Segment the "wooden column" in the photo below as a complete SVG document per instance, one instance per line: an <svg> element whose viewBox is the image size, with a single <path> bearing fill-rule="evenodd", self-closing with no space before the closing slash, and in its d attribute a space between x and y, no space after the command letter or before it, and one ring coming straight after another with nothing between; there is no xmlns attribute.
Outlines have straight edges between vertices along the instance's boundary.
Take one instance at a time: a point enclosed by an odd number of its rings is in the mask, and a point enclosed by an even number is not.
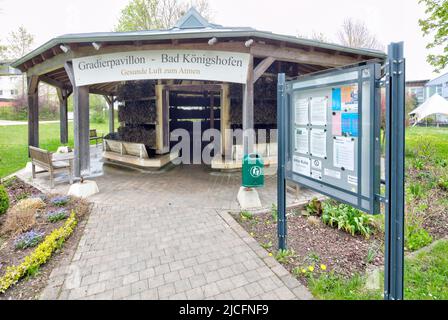
<svg viewBox="0 0 448 320"><path fill-rule="evenodd" d="M253 70L254 66L253 56L251 56L249 64L249 69L246 83L243 87L243 144L244 154L247 154L253 152L253 143L254 139L253 135L254 123L254 74Z"/></svg>
<svg viewBox="0 0 448 320"><path fill-rule="evenodd" d="M231 156L231 152L232 142L230 130L230 93L229 84L223 84L221 90L221 95L220 99L221 103L221 114L220 118L221 122L221 139L222 137L221 146L221 153L224 158L227 155Z"/></svg>
<svg viewBox="0 0 448 320"><path fill-rule="evenodd" d="M89 87L85 86L77 87L75 81L72 63L67 62L64 67L73 87L74 115L74 172L75 178L90 174L90 145L89 108Z"/></svg>
<svg viewBox="0 0 448 320"><path fill-rule="evenodd" d="M28 142L29 146L39 147L39 109L38 96L39 98L38 90L39 78L36 76L32 76L27 78L28 90Z"/></svg>
<svg viewBox="0 0 448 320"><path fill-rule="evenodd" d="M89 106L89 89L87 85L82 87L75 87L74 90L74 142L75 155L74 168L76 178L82 175L88 175L90 170L90 145Z"/></svg>
<svg viewBox="0 0 448 320"><path fill-rule="evenodd" d="M115 131L115 126L114 128L115 120L114 99L114 97L112 96L104 96L105 99L109 107L109 133L114 133Z"/></svg>
<svg viewBox="0 0 448 320"><path fill-rule="evenodd" d="M215 127L215 104L214 106L215 101L215 97L213 92L210 92L210 129L214 129Z"/></svg>
<svg viewBox="0 0 448 320"><path fill-rule="evenodd" d="M61 144L67 144L68 142L68 98L70 94L70 92L66 89L57 88L57 90L60 106L60 140Z"/></svg>
<svg viewBox="0 0 448 320"><path fill-rule="evenodd" d="M156 136L156 150L157 154L166 154L170 152L170 144L169 107L169 90L166 89L164 85L156 85L156 109L157 113Z"/></svg>

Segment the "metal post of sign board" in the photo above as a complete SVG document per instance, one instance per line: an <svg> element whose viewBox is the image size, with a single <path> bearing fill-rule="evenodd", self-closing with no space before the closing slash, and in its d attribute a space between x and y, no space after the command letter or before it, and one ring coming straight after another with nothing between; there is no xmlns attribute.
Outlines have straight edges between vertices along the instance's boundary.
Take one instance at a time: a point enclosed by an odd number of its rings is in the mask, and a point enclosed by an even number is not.
<svg viewBox="0 0 448 320"><path fill-rule="evenodd" d="M405 130L405 70L404 47L403 43L392 43L389 47L388 52L388 56L386 80L387 103L386 110L386 193L385 216L386 220L385 257L385 300L402 300L404 297L404 249L404 174Z"/></svg>
<svg viewBox="0 0 448 320"><path fill-rule="evenodd" d="M277 209L278 211L278 234L279 250L287 250L287 228L286 205L286 185L285 174L286 152L286 109L285 78L285 74L279 74L278 79L278 94L277 98L278 104L277 110L278 124L278 193L277 191L278 201Z"/></svg>

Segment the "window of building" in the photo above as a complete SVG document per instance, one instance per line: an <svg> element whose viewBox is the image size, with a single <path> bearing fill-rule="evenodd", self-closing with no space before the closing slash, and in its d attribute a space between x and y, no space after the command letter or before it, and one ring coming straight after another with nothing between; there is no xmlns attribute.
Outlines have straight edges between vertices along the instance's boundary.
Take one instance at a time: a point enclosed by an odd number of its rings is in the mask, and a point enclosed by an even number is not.
<svg viewBox="0 0 448 320"><path fill-rule="evenodd" d="M3 94L3 90L0 90L0 96L4 95Z"/></svg>

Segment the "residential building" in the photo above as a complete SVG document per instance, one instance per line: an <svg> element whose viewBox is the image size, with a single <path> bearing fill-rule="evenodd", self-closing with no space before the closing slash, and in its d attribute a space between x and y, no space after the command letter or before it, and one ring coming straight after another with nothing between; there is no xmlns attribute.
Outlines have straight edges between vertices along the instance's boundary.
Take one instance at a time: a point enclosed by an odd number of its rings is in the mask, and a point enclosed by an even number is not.
<svg viewBox="0 0 448 320"><path fill-rule="evenodd" d="M426 84L426 86L428 90L428 98L435 94L436 93L443 97L443 98L448 99L448 73L442 75L435 79L430 81Z"/></svg>
<svg viewBox="0 0 448 320"><path fill-rule="evenodd" d="M20 71L11 67L8 62L0 62L0 107L11 106L13 101L18 97L22 83L23 76Z"/></svg>
<svg viewBox="0 0 448 320"><path fill-rule="evenodd" d="M410 81L406 82L406 90L409 95L412 95L416 97L419 105L423 104L429 97L429 88L425 86L431 81L429 80L418 80L414 81Z"/></svg>

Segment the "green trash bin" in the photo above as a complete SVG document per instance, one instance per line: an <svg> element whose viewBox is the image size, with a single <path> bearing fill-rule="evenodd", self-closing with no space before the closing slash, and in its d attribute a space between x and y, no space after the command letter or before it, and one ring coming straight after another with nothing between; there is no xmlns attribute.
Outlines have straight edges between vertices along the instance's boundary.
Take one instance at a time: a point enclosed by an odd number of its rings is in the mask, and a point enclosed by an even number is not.
<svg viewBox="0 0 448 320"><path fill-rule="evenodd" d="M256 188L263 187L265 179L264 174L264 162L261 156L257 154L249 154L245 155L243 159L242 186L248 188Z"/></svg>

